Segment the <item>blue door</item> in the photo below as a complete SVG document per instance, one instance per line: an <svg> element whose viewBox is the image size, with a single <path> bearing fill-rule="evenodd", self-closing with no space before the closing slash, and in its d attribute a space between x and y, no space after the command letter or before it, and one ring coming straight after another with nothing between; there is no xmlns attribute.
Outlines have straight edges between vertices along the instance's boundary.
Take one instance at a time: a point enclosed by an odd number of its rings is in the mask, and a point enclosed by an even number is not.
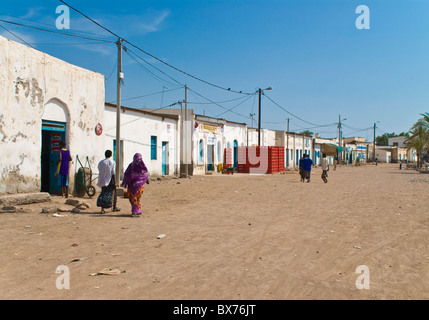
<svg viewBox="0 0 429 320"><path fill-rule="evenodd" d="M168 175L168 142L164 142L163 140L162 145L162 175Z"/></svg>
<svg viewBox="0 0 429 320"><path fill-rule="evenodd" d="M59 159L60 145L59 147L60 141L65 141L65 136L66 124L60 122L48 121L42 120L42 141L41 164L41 191L55 194L61 192L60 187L58 184L58 179L55 175L58 167L57 163Z"/></svg>
<svg viewBox="0 0 429 320"><path fill-rule="evenodd" d="M236 168L238 167L238 144L237 140L234 140L234 152L233 163L234 161L233 165L235 169Z"/></svg>

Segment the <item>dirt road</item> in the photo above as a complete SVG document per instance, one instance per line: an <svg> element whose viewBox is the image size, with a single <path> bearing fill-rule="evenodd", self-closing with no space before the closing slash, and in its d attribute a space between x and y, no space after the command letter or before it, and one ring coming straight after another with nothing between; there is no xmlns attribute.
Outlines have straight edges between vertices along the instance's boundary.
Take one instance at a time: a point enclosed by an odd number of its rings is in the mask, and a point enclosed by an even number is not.
<svg viewBox="0 0 429 320"><path fill-rule="evenodd" d="M27 206L27 213L0 213L0 299L266 299L429 299L429 176L410 170L399 170L398 165L385 165L354 167L337 167L337 171L330 171L328 184L322 182L319 168L313 169L311 183L301 183L297 173L251 176L243 174L206 176L152 182L145 190L143 197L143 217L129 218L130 206L127 199L119 199L120 212L100 215L94 199L77 199L89 204L89 209L76 213L60 213L64 218L42 213L40 207L56 205L70 209L61 197L53 197L52 203ZM68 267L70 288L61 290L56 287L58 277L66 273L55 273L60 264ZM103 275L98 273L107 267L116 270L119 274ZM356 273L358 266L364 266L363 273ZM157 239L159 234L165 234L165 238Z"/></svg>

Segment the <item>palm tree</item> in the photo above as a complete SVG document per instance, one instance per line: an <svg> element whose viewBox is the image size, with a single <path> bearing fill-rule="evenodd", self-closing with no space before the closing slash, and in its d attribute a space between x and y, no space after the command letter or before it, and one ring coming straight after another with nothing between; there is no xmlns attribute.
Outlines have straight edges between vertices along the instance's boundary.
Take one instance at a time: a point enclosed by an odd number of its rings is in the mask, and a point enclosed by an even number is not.
<svg viewBox="0 0 429 320"><path fill-rule="evenodd" d="M428 148L429 144L429 122L425 121L425 116L427 115L423 115L424 117L418 120L412 127L409 131L410 135L405 141L406 145L410 148L414 148L417 153L417 167L420 168L422 164L422 157L424 150Z"/></svg>

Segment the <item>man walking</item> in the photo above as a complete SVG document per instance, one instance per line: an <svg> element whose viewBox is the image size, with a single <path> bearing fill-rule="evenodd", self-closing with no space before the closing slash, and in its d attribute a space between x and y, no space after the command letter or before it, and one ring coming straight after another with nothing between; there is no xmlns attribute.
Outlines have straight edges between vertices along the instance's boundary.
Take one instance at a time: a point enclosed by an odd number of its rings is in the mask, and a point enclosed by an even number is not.
<svg viewBox="0 0 429 320"><path fill-rule="evenodd" d="M310 178L313 161L310 159L308 154L305 154L304 157L303 162L303 166L305 177L308 183L310 182Z"/></svg>
<svg viewBox="0 0 429 320"><path fill-rule="evenodd" d="M302 182L305 182L305 176L304 165L304 161L305 155L303 156L299 159L299 171L300 177Z"/></svg>
<svg viewBox="0 0 429 320"><path fill-rule="evenodd" d="M120 209L116 207L117 199L117 192L115 182L115 170L116 166L115 162L111 158L112 154L112 150L105 150L105 159L99 162L98 167L99 175L97 184L102 190L97 200L97 206L101 208L101 213L105 214L105 209L113 206L113 211L120 211Z"/></svg>
<svg viewBox="0 0 429 320"><path fill-rule="evenodd" d="M328 158L327 160L326 154L323 154L322 160L321 161L322 171L322 175L321 177L325 184L326 183L329 181L327 179L329 167Z"/></svg>

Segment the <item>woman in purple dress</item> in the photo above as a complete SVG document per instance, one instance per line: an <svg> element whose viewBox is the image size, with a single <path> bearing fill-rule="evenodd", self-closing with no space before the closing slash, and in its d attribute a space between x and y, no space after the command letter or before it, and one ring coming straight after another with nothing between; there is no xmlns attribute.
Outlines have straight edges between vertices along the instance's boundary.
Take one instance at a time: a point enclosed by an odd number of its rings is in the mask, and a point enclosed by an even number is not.
<svg viewBox="0 0 429 320"><path fill-rule="evenodd" d="M121 186L127 189L129 196L129 200L132 206L132 217L139 217L141 214L141 197L144 191L144 186L147 182L149 185L148 172L147 168L142 159L142 155L140 153L136 153L133 158L133 162L129 165L124 174L123 182L122 182Z"/></svg>

